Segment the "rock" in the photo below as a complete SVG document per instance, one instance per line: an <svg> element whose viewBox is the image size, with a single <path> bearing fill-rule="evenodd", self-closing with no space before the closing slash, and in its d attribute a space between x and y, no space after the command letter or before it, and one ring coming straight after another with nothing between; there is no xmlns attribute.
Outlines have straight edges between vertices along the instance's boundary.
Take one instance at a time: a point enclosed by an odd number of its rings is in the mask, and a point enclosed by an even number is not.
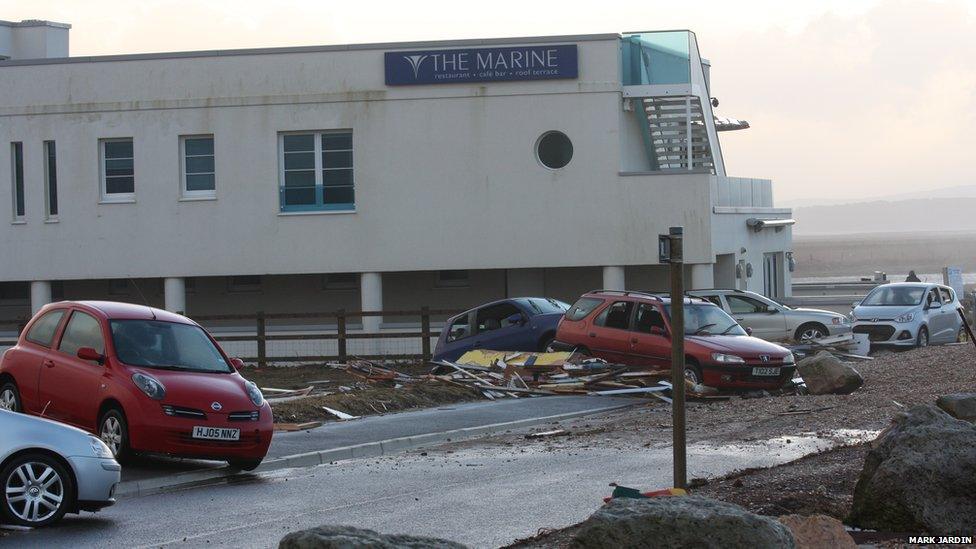
<svg viewBox="0 0 976 549"><path fill-rule="evenodd" d="M853 549L857 547L853 539L839 520L820 514L811 516L791 515L782 516L777 519L789 528L795 540L797 549L819 549L825 547L840 549Z"/></svg>
<svg viewBox="0 0 976 549"><path fill-rule="evenodd" d="M581 524L572 546L581 549L656 547L685 547L708 548L741 547L785 548L795 547L793 538L788 528L773 519L754 514L736 505L698 496L674 496L644 499L615 498Z"/></svg>
<svg viewBox="0 0 976 549"><path fill-rule="evenodd" d="M361 529L347 526L322 526L312 529L294 532L285 536L279 543L279 549L465 549L465 546L454 542L440 539L402 535L388 535L365 529Z"/></svg>
<svg viewBox="0 0 976 549"><path fill-rule="evenodd" d="M896 532L922 532L940 535L953 535L962 532L976 532L976 425L953 418L933 405L921 405L897 415L891 427L883 433L869 452L855 488L852 509L846 523L865 528Z"/></svg>
<svg viewBox="0 0 976 549"><path fill-rule="evenodd" d="M863 377L851 366L842 362L827 351L821 351L815 355L802 359L797 366L797 371L804 381L809 394L817 395L826 394L848 394L863 386Z"/></svg>
<svg viewBox="0 0 976 549"><path fill-rule="evenodd" d="M976 423L976 393L958 393L939 397L936 402L937 406L955 418L967 421L971 423Z"/></svg>

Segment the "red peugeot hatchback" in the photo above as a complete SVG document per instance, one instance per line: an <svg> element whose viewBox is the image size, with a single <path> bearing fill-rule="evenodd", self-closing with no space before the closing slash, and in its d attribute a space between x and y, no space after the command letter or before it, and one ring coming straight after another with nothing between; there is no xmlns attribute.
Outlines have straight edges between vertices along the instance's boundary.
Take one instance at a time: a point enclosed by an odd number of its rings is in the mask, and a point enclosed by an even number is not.
<svg viewBox="0 0 976 549"><path fill-rule="evenodd" d="M565 314L558 326L553 348L560 350L576 349L611 362L662 368L671 368L670 298L644 292L597 290L583 295ZM787 348L747 335L734 319L714 304L699 298L688 298L685 302L685 375L692 381L714 387L760 389L773 389L781 386L792 377L795 370L795 358Z"/></svg>
<svg viewBox="0 0 976 549"><path fill-rule="evenodd" d="M239 359L229 359L216 342L204 329L184 316L144 306L112 302L82 301L53 303L42 308L26 326L17 344L5 352L0 363L0 408L46 417L82 428L99 436L121 462L133 453L146 452L226 461L232 466L248 471L258 466L268 451L273 431L272 411L256 385L242 378L235 369L243 364Z"/></svg>

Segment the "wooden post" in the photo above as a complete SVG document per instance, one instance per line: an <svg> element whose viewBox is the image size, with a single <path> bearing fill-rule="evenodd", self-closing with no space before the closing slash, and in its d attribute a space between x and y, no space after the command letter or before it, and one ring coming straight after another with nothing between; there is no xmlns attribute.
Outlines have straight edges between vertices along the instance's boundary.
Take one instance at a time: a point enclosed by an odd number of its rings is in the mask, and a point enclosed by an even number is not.
<svg viewBox="0 0 976 549"><path fill-rule="evenodd" d="M337 324L337 350L340 362L345 362L347 359L347 342L346 335L347 331L346 324L346 318L345 309L341 309L336 312Z"/></svg>
<svg viewBox="0 0 976 549"><path fill-rule="evenodd" d="M684 312L683 307L684 294L683 287L683 227L671 227L669 232L670 240L671 309L672 377L673 449L673 482L675 488L683 488L687 487L685 408Z"/></svg>
<svg viewBox="0 0 976 549"><path fill-rule="evenodd" d="M421 310L421 326L422 350L423 360L426 362L431 360L430 335L430 321L429 306L423 306Z"/></svg>
<svg viewBox="0 0 976 549"><path fill-rule="evenodd" d="M267 365L266 338L266 323L265 314L263 311L259 311L256 316L257 342L257 351L258 367L263 368Z"/></svg>

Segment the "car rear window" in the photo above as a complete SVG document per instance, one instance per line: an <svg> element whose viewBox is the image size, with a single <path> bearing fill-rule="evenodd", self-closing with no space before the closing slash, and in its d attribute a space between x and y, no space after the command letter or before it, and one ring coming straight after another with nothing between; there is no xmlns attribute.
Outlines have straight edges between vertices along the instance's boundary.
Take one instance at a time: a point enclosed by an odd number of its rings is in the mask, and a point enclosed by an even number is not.
<svg viewBox="0 0 976 549"><path fill-rule="evenodd" d="M56 330L65 312L64 310L57 310L47 313L34 323L25 337L29 341L47 347L51 347L52 341Z"/></svg>
<svg viewBox="0 0 976 549"><path fill-rule="evenodd" d="M584 297L578 300L565 314L565 318L572 321L577 321L583 319L599 306L604 301L598 298Z"/></svg>

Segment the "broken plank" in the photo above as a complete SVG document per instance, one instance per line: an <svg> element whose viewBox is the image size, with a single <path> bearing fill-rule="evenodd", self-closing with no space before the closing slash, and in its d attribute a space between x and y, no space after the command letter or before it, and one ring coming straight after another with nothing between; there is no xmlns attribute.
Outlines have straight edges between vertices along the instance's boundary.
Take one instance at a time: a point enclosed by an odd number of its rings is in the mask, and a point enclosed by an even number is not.
<svg viewBox="0 0 976 549"><path fill-rule="evenodd" d="M355 416L328 407L322 406L325 411L335 416L340 420L350 420L357 419L361 416Z"/></svg>
<svg viewBox="0 0 976 549"><path fill-rule="evenodd" d="M549 391L533 389L526 389L511 387L500 387L489 384L473 384L474 387L490 391L503 392L511 392L531 394L549 395L554 394Z"/></svg>
<svg viewBox="0 0 976 549"><path fill-rule="evenodd" d="M534 439L550 437L555 436L566 436L570 434L570 432L564 429L558 429L554 430L532 433L526 434L525 437L527 439Z"/></svg>
<svg viewBox="0 0 976 549"><path fill-rule="evenodd" d="M650 387L627 389L620 389L601 391L592 391L591 394L598 395L609 395L628 394L649 393L662 392L670 389L670 387L660 386L656 386L654 387Z"/></svg>

